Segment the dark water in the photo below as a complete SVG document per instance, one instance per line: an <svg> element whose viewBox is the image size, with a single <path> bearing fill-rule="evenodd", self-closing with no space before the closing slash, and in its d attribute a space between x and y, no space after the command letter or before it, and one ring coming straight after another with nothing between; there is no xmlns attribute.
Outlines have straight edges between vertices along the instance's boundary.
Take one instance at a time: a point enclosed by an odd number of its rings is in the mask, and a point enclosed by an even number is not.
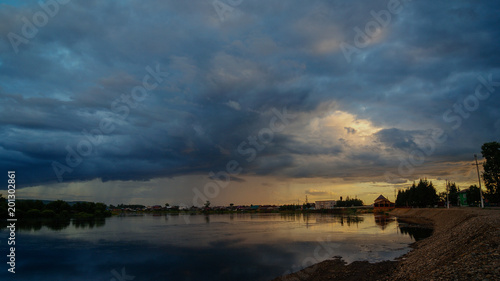
<svg viewBox="0 0 500 281"><path fill-rule="evenodd" d="M103 280L107 281L174 280L268 280L334 256L342 256L346 261L365 260L373 262L393 259L409 251L408 245L421 235L413 231L420 231L405 225L402 230L394 219L370 214L358 216L340 216L328 214L289 215L281 214L226 214L222 215L185 215L113 217L105 220L57 223L51 222L23 223L19 221L16 236L16 275L7 272L7 229L0 230L1 249L4 260L0 275L1 280L47 280Z"/></svg>

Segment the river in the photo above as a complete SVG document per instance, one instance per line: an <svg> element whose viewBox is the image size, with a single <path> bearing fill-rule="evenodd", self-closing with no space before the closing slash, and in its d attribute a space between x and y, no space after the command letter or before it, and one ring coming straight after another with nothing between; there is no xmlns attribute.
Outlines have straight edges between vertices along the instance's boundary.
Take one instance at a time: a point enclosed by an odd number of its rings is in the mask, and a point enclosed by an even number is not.
<svg viewBox="0 0 500 281"><path fill-rule="evenodd" d="M16 237L16 280L103 280L107 281L180 280L268 280L286 273L294 272L314 263L335 256L342 256L345 261L366 260L373 262L393 259L409 251L409 246L421 234L391 218L369 214L354 216L326 214L271 214L156 215L146 215L113 217L95 221L69 221L63 224L51 222L23 224L19 222ZM0 233L5 247L8 233L4 227ZM0 276L8 276L7 267L4 262L5 269Z"/></svg>

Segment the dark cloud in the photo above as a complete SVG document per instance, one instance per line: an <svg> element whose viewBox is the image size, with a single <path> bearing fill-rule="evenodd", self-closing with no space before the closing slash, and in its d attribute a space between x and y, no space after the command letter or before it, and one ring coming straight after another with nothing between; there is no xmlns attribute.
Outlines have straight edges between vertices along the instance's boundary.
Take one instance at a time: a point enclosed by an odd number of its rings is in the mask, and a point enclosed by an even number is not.
<svg viewBox="0 0 500 281"><path fill-rule="evenodd" d="M313 190L309 189L308 191L307 189L305 193L309 195L314 195L321 196L330 195L330 193L326 191L318 190Z"/></svg>
<svg viewBox="0 0 500 281"><path fill-rule="evenodd" d="M389 129L384 129L376 133L376 135L380 141L384 143L388 146L397 149L409 152L412 150L418 149L418 145L415 143L414 139L415 131L406 131L394 128Z"/></svg>
<svg viewBox="0 0 500 281"><path fill-rule="evenodd" d="M498 44L500 36L500 5L492 1L430 2L403 1L403 8L368 46L360 48L349 64L340 47L341 42L354 44L357 26L363 31L367 23L374 20L371 11L379 12L387 8L387 1L370 1L363 4L319 1L284 3L277 1L244 1L222 22L210 1L183 3L176 1L126 2L74 1L60 7L59 12L15 53L7 36L11 31L22 36L23 16L30 20L41 7L34 0L19 6L2 5L0 12L2 19L0 49L0 167L4 170L17 169L23 176L21 187L58 181L53 169L54 162L68 167L64 175L65 182L99 178L106 180L143 180L224 170L228 161L238 160L243 168L243 174L354 178L358 175L379 175L395 165L397 153L407 153L420 148L435 130L441 129L448 137L445 143L439 143L426 161L463 160L483 143L497 139L500 101L496 91L463 116L456 111L481 83L478 76L500 81ZM380 130L373 135L372 144L355 145L344 136L320 135L320 139L306 138L306 128L314 119L329 114L321 107L328 103L335 103L335 108L369 121ZM293 121L305 126L274 133L272 142L258 152L256 160L246 163L247 156L238 152L238 146L270 125L274 109L281 111L284 107L299 117ZM154 69L157 65L169 75L144 100L128 108L127 118L118 118L114 102L142 83L148 66ZM99 128L103 119L110 120L115 128L110 133L103 133L98 145L74 167L68 165L71 153L90 140L85 133ZM359 128L344 123L341 128L351 136L362 138Z"/></svg>
<svg viewBox="0 0 500 281"><path fill-rule="evenodd" d="M351 127L344 127L345 130L346 128L347 133L350 134L354 134L356 133L356 129L355 129Z"/></svg>

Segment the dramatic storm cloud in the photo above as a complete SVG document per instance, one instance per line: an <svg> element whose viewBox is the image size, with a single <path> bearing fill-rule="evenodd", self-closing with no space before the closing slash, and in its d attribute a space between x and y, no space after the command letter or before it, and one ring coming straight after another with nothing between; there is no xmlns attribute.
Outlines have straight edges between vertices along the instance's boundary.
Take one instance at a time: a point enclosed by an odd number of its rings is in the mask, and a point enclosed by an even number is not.
<svg viewBox="0 0 500 281"><path fill-rule="evenodd" d="M373 194L388 192L422 176L437 180L472 181L470 160L484 142L497 141L500 134L500 28L500 3L493 1L328 1L324 0L308 1L109 1L50 0L42 1L0 1L0 137L0 171L16 170L19 186L31 191L26 197L52 192L51 198L91 196L73 184L98 186L102 193L94 197L107 200L127 194L143 203L164 196L178 201L191 199L195 185L202 193L205 182L222 179L219 172L235 172L226 179L233 187L220 192L220 204L240 200L243 204L250 193L254 201L280 202L306 195L329 198L333 194L360 195L368 201Z"/></svg>

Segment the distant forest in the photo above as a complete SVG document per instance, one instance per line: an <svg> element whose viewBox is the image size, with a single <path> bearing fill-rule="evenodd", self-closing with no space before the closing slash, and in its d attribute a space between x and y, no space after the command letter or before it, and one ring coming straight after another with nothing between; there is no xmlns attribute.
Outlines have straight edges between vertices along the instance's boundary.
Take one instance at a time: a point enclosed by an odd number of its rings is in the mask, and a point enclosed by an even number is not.
<svg viewBox="0 0 500 281"><path fill-rule="evenodd" d="M97 218L111 216L111 212L107 211L107 207L105 203L83 202L78 202L72 205L62 200L53 201L47 204L44 203L40 200L21 200L17 199L15 207L15 214L16 218L24 218L28 219L33 218L58 218L62 219L73 218L80 219L93 218ZM0 195L0 213L2 218L6 218L8 213L7 210L7 199Z"/></svg>

